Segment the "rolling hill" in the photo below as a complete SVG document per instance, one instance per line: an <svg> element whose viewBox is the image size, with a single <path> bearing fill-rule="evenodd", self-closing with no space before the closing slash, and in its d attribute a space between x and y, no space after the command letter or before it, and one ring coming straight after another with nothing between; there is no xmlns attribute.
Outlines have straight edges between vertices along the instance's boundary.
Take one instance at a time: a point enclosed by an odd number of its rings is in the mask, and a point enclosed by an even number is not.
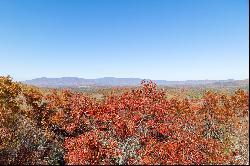
<svg viewBox="0 0 250 166"><path fill-rule="evenodd" d="M40 87L79 87L100 86L136 86L140 84L143 79L139 78L124 78L106 77L94 79L87 79L75 77L70 77L52 78L40 77L42 78L38 78L30 80L23 81L23 83ZM178 81L156 80L151 80L159 85L168 86L248 86L249 84L249 79L241 80L237 80L230 79L226 80L194 80Z"/></svg>

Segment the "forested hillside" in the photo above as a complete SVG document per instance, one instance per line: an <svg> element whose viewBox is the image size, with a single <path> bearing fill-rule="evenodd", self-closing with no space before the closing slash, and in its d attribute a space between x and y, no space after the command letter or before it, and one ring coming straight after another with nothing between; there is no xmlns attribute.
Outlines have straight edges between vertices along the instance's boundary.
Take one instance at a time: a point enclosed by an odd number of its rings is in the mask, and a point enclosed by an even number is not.
<svg viewBox="0 0 250 166"><path fill-rule="evenodd" d="M222 92L208 91L199 98L189 98L185 96L168 98L166 92L159 88L155 83L142 81L140 87L116 94L110 94L102 100L98 100L82 92L77 92L68 90L42 89L25 85L14 81L9 77L1 76L0 82L0 164L131 164L231 164L249 164L249 142L248 135L249 127L249 92L239 89L232 94L227 94Z"/></svg>

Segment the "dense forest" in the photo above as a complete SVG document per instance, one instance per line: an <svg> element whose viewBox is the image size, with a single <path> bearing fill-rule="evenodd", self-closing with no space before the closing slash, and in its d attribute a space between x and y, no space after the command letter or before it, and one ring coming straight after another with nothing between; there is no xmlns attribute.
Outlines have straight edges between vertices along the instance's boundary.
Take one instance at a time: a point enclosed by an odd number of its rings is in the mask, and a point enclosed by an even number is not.
<svg viewBox="0 0 250 166"><path fill-rule="evenodd" d="M199 97L187 97L185 93L180 92L176 95L168 96L168 92L150 81L142 81L141 86L133 89L127 89L118 93L108 93L103 99L97 99L83 92L73 90L57 89L43 89L13 81L11 77L0 76L0 164L106 164L158 164L212 164L249 164L249 132L249 92L240 88L230 93L226 93L219 91L207 91Z"/></svg>

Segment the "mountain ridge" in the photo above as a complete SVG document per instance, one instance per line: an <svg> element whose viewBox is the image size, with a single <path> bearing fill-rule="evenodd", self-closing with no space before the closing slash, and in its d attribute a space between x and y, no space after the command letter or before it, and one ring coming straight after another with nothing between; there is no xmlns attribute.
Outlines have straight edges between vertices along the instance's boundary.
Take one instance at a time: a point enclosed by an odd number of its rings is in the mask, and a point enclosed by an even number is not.
<svg viewBox="0 0 250 166"><path fill-rule="evenodd" d="M65 77L55 78L39 77L41 78L37 78L29 80L22 81L22 83L30 85L32 85L40 87L71 87L92 86L136 86L140 85L141 81L144 80L149 80L151 79L131 78L123 78L109 77L105 77L93 79L88 79L76 77ZM249 85L249 79L240 80L228 79L226 80L192 80L178 81L156 80L152 80L152 81L157 83L157 85L171 86L186 85L192 86L199 85L212 85L221 86L225 85L230 86L245 85Z"/></svg>

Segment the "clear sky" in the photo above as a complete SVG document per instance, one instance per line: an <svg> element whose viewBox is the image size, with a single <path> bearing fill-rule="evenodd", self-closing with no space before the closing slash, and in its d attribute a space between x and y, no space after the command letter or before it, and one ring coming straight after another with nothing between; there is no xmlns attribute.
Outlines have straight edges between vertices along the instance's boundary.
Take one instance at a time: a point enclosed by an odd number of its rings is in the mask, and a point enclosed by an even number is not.
<svg viewBox="0 0 250 166"><path fill-rule="evenodd" d="M67 0L0 0L0 75L10 75L17 80L22 80L40 77L61 77L66 76L88 78L111 77L129 77L172 80L211 79L247 79L249 74L249 15L248 0Z"/></svg>

